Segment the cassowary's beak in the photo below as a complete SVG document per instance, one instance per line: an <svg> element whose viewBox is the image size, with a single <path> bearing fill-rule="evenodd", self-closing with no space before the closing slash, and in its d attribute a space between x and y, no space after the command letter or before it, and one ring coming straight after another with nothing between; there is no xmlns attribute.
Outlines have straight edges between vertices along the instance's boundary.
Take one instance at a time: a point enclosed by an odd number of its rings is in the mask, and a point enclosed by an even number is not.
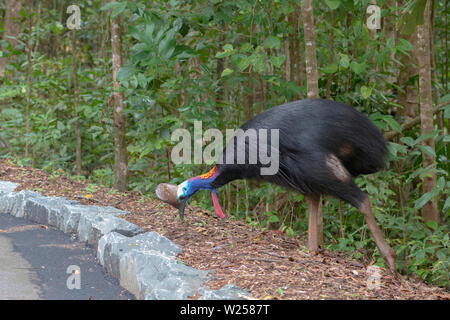
<svg viewBox="0 0 450 320"><path fill-rule="evenodd" d="M171 205L179 210L179 216L183 221L185 207L189 198L189 197L177 199L177 192L178 186L172 184L162 183L157 186L156 190L156 194L159 199ZM219 204L218 198L215 189L211 190L211 194L216 214L221 218L226 218Z"/></svg>
<svg viewBox="0 0 450 320"><path fill-rule="evenodd" d="M180 219L183 220L184 218L184 212L187 201L190 198L183 198L185 199L180 199L179 202L178 207Z"/></svg>
<svg viewBox="0 0 450 320"><path fill-rule="evenodd" d="M178 186L172 184L162 183L157 186L156 190L156 194L159 199L171 205L179 210L179 214L181 219L185 218L184 217L184 212L187 201L190 198L185 198L178 201L177 196L177 190Z"/></svg>

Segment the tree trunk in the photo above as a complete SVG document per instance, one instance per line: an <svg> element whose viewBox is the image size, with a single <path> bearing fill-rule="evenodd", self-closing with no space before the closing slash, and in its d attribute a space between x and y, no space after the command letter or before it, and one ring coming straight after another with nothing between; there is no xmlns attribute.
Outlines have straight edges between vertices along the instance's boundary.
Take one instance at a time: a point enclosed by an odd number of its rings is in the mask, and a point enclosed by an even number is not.
<svg viewBox="0 0 450 320"><path fill-rule="evenodd" d="M79 122L78 116L79 92L78 87L77 64L78 64L77 57L76 31L76 29L72 29L72 44L73 56L72 60L73 66L73 78L74 100L74 108L76 120L75 123L76 150L76 173L79 177L81 174L81 140Z"/></svg>
<svg viewBox="0 0 450 320"><path fill-rule="evenodd" d="M224 101L224 90L223 88L224 84L222 80L221 79L221 75L224 69L224 59L217 59L216 74L216 78L218 82L218 87L215 96L216 107L218 112L222 112L221 111Z"/></svg>
<svg viewBox="0 0 450 320"><path fill-rule="evenodd" d="M330 41L330 47L329 60L329 64L332 64L334 60L334 28L335 14L335 10L332 10L331 15L331 22ZM326 98L330 100L331 94L331 90L332 78L333 74L329 72L328 76L326 90Z"/></svg>
<svg viewBox="0 0 450 320"><path fill-rule="evenodd" d="M423 135L433 131L434 127L433 122L432 91L431 84L431 71L430 32L430 1L427 1L424 13L424 24L417 26L417 46L415 51L417 57L419 72L419 88L420 104L421 134ZM423 215L425 222L430 221L434 221L438 224L438 213L435 198L423 207ZM423 193L431 192L436 185L436 176L434 172L424 178L423 188ZM435 164L435 157L423 152L422 155L424 168ZM423 141L423 145L435 150L434 139L432 138Z"/></svg>
<svg viewBox="0 0 450 320"><path fill-rule="evenodd" d="M305 43L305 61L306 67L307 89L307 98L319 98L318 79L318 68L317 64L314 23L312 0L301 0L301 7L304 31ZM309 230L310 233L317 231L317 235L312 235L312 237L317 237L318 244L323 244L323 225L322 202L321 197L318 201L316 218L317 227ZM308 213L311 215L311 208Z"/></svg>
<svg viewBox="0 0 450 320"><path fill-rule="evenodd" d="M31 46L32 24L31 9L28 14L29 14L28 21L28 31L27 54L27 88L26 111L26 134L25 153L25 157L28 158L29 154L29 137L31 132L30 123L30 116L31 94L31 50L32 50Z"/></svg>
<svg viewBox="0 0 450 320"><path fill-rule="evenodd" d="M121 191L126 191L128 183L127 154L126 135L126 123L125 118L122 113L124 109L123 98L123 94L118 91L119 85L117 78L117 73L122 65L121 38L120 31L120 15L113 18L111 16L111 34L112 56L113 82L113 86L114 90L113 94L114 100L114 146L115 162L114 166L115 180L115 188Z"/></svg>
<svg viewBox="0 0 450 320"><path fill-rule="evenodd" d="M409 56L405 55L400 57L403 65L400 69L398 79L398 85L400 89L398 93L398 102L403 108L400 112L403 116L409 118L415 118L418 114L418 103L417 84L413 77L417 74L417 70L415 66L414 52L410 52ZM401 37L403 38L411 43L415 48L417 37L415 32L413 34Z"/></svg>
<svg viewBox="0 0 450 320"><path fill-rule="evenodd" d="M22 4L21 0L6 0L5 5L5 15L3 21L3 30L4 30L2 38L5 41L9 42L12 48L15 48L18 42L17 38L19 34L20 28L20 17L19 12L22 8ZM4 57L0 57L0 77L4 77L6 65L8 62L8 58ZM8 37L15 37L13 39Z"/></svg>
<svg viewBox="0 0 450 320"><path fill-rule="evenodd" d="M248 75L247 82L247 87L248 91L244 90L245 101L244 106L244 118L245 122L249 120L252 117L253 113L253 105L254 101L253 97L254 93L253 76L254 76L253 72L250 71Z"/></svg>
<svg viewBox="0 0 450 320"><path fill-rule="evenodd" d="M431 0L430 26L430 46L431 68L431 74L433 81L432 90L433 88L433 97L436 105L439 104L440 98L439 86L438 85L439 80L436 71L435 53L434 46L434 17L435 19L434 5L435 1ZM444 130L444 122L443 111L436 113L437 126L439 130Z"/></svg>
<svg viewBox="0 0 450 320"><path fill-rule="evenodd" d="M316 51L313 10L312 0L301 0L301 8L304 28L305 48L306 78L307 76L307 98L319 98L318 83L318 73Z"/></svg>
<svg viewBox="0 0 450 320"><path fill-rule="evenodd" d="M305 76L304 75L305 71L303 65L303 60L301 54L301 41L299 27L300 29L300 18L298 12L300 9L296 3L294 8L298 9L289 15L289 20L294 29L290 44L291 54L290 52L291 60L291 81L295 82L296 86L303 86ZM298 98L298 93L292 99Z"/></svg>
<svg viewBox="0 0 450 320"><path fill-rule="evenodd" d="M284 48L286 60L285 58L285 80L287 81L291 81L291 54L290 54L292 49L290 47L291 40L291 36L288 31L284 43L285 44ZM290 24L289 15L285 17L286 23L287 21L288 27Z"/></svg>
<svg viewBox="0 0 450 320"><path fill-rule="evenodd" d="M386 4L389 8L388 14L384 17L383 24L383 33L385 42L392 38L392 45L395 45L396 41L395 24L395 12L391 8L396 6L396 0L387 0ZM394 64L395 54L394 50L390 50L389 55L389 61L392 63L386 67L384 71L390 73L386 80L387 82L391 84L390 88L388 89L386 93L392 94L392 84L396 83L397 73L397 69Z"/></svg>

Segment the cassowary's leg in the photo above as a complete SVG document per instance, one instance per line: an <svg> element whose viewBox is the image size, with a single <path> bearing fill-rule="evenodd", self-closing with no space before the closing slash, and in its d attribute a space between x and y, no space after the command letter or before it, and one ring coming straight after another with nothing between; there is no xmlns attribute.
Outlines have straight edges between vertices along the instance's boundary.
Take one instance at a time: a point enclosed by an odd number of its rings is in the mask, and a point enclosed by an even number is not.
<svg viewBox="0 0 450 320"><path fill-rule="evenodd" d="M318 213L320 202L320 196L313 196L309 195L305 196L308 206L309 223L308 230L308 248L311 252L316 253L318 252L319 241L318 226Z"/></svg>
<svg viewBox="0 0 450 320"><path fill-rule="evenodd" d="M396 268L395 263L396 256L395 252L386 242L376 222L372 213L369 196L365 195L365 198L357 208L364 216L365 220L368 225L375 240L377 246L381 254L394 276L397 276Z"/></svg>
<svg viewBox="0 0 450 320"><path fill-rule="evenodd" d="M393 249L388 246L373 216L369 198L354 182L351 175L342 163L339 158L332 154L326 156L325 161L325 165L329 170L330 177L324 177L320 184L326 187L322 191L323 193L335 196L352 204L363 214L374 238L377 246L386 263L394 275L396 275L395 260L395 253Z"/></svg>

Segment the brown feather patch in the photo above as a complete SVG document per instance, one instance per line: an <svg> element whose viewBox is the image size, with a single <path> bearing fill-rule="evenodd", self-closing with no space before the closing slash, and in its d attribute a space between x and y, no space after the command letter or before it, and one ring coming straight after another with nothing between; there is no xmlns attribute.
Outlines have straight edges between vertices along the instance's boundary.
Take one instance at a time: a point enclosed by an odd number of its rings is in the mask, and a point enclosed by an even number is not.
<svg viewBox="0 0 450 320"><path fill-rule="evenodd" d="M349 182L351 179L351 175L341 162L335 155L331 154L327 157L326 161L326 165L331 171L338 180L345 182Z"/></svg>

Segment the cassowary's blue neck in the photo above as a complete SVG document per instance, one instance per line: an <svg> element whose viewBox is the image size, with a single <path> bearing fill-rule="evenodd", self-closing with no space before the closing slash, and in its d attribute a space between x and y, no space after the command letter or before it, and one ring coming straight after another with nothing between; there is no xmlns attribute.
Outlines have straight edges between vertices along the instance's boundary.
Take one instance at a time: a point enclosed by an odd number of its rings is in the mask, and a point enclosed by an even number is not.
<svg viewBox="0 0 450 320"><path fill-rule="evenodd" d="M216 165L214 168L207 173L206 173L202 175L191 178L188 180L190 185L194 188L198 190L202 189L205 190L211 190L215 189L213 185L214 180L219 176L220 172L218 171Z"/></svg>
<svg viewBox="0 0 450 320"><path fill-rule="evenodd" d="M194 195L197 191L202 189L210 190L216 214L221 218L225 217L219 203L215 188L213 183L220 174L220 172L215 165L215 167L212 170L205 174L191 178L185 181L178 186L177 193L177 197L179 202L183 203L183 212L184 210L184 205L188 198ZM180 215L182 216L182 212Z"/></svg>

